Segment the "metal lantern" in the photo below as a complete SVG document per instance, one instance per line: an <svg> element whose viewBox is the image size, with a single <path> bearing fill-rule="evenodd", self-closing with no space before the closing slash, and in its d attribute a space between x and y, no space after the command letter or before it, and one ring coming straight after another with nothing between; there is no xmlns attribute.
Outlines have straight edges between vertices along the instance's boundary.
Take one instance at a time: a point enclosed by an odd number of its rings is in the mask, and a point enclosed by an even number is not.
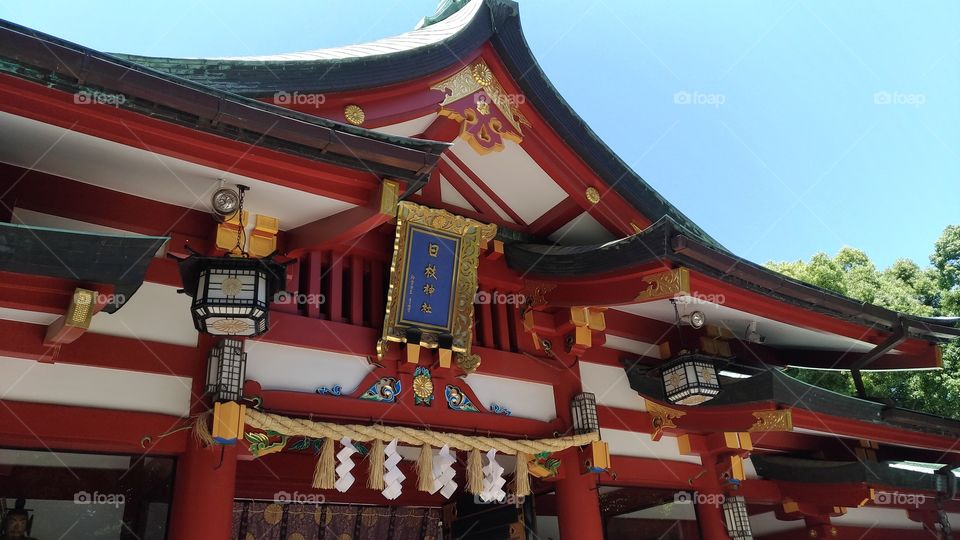
<svg viewBox="0 0 960 540"><path fill-rule="evenodd" d="M208 371L205 391L214 395L214 401L238 401L241 397L245 377L246 355L243 341L238 339L225 338L211 350L208 359Z"/></svg>
<svg viewBox="0 0 960 540"><path fill-rule="evenodd" d="M726 525L727 532L731 540L751 540L753 539L747 506L744 497L740 496L726 497L722 507Z"/></svg>
<svg viewBox="0 0 960 540"><path fill-rule="evenodd" d="M711 399L719 393L720 385L713 356L693 353L681 355L668 363L661 369L666 397L670 402L685 405L696 405Z"/></svg>
<svg viewBox="0 0 960 540"><path fill-rule="evenodd" d="M597 413L596 399L594 394L585 392L577 395L571 400L571 408L574 434L581 434L590 433L599 431L599 425Z"/></svg>
<svg viewBox="0 0 960 540"><path fill-rule="evenodd" d="M192 297L191 311L195 327L198 331L214 335L256 336L268 331L268 304L281 288L285 280L285 267L269 258L261 259L242 257L208 257L192 256L179 261L180 271L184 286L184 292Z"/></svg>

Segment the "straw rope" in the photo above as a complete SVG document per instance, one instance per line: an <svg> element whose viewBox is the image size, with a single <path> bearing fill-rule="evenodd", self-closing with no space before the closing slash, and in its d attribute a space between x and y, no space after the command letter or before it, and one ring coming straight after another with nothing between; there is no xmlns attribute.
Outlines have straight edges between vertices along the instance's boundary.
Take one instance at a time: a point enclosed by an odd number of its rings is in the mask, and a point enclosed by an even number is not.
<svg viewBox="0 0 960 540"><path fill-rule="evenodd" d="M446 444L453 448L466 451L477 450L485 452L491 448L502 454L513 455L520 453L531 455L543 452L557 452L575 446L582 446L599 439L596 432L559 438L528 440L516 440L503 438L428 431L408 427L375 425L344 425L293 418L263 412L248 408L246 412L246 426L265 431L272 431L285 435L339 440L344 437L359 441L378 441L387 442L397 439L404 444L416 446L428 445L435 448L440 448Z"/></svg>

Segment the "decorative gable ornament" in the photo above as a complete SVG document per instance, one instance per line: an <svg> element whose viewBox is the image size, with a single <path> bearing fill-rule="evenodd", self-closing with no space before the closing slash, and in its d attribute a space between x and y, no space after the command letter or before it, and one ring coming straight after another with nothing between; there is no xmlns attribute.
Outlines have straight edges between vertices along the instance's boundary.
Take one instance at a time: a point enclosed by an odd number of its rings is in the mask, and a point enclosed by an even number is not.
<svg viewBox="0 0 960 540"><path fill-rule="evenodd" d="M507 139L517 143L522 141L522 125L530 125L519 109L519 105L525 100L521 94L509 94L496 79L491 69L482 59L478 60L430 89L444 92L446 96L441 104L440 115L445 116L461 124L461 136L479 155L502 150L504 146L503 140Z"/></svg>

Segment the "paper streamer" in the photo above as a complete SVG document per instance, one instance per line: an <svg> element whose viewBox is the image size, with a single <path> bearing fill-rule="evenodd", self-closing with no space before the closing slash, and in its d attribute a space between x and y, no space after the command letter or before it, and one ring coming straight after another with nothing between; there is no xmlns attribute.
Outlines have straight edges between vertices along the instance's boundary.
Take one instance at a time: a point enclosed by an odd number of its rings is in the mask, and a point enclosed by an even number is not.
<svg viewBox="0 0 960 540"><path fill-rule="evenodd" d="M335 470L337 477L334 486L340 492L345 492L355 483L355 478L351 472L355 465L352 459L352 455L358 452L349 437L345 437L340 440L343 447L336 456L339 463Z"/></svg>
<svg viewBox="0 0 960 540"><path fill-rule="evenodd" d="M406 477L399 468L398 465L402 458L397 451L398 440L394 438L384 449L385 460L384 462L385 472L384 477L385 487L381 493L389 500L393 500L400 496L402 489L402 482Z"/></svg>
<svg viewBox="0 0 960 540"><path fill-rule="evenodd" d="M448 499L453 495L459 485L453 480L456 473L452 465L457 461L455 457L450 450L449 445L444 445L434 458L432 474L434 483L432 489L429 493L434 494L439 491L441 495Z"/></svg>
<svg viewBox="0 0 960 540"><path fill-rule="evenodd" d="M483 469L484 476L483 481L483 488L479 496L483 502L502 501L505 497L507 493L502 489L506 482L503 476L504 469L496 460L496 449L490 449L486 455L488 462Z"/></svg>

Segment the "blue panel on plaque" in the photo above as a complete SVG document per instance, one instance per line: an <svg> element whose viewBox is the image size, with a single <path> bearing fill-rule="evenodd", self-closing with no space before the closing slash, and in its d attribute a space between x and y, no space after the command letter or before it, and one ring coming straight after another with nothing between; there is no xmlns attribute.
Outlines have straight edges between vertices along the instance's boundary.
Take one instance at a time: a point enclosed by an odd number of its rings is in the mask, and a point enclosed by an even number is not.
<svg viewBox="0 0 960 540"><path fill-rule="evenodd" d="M450 331L452 306L455 295L460 238L416 227L411 225L408 235L406 265L403 274L403 288L400 323L425 328Z"/></svg>

